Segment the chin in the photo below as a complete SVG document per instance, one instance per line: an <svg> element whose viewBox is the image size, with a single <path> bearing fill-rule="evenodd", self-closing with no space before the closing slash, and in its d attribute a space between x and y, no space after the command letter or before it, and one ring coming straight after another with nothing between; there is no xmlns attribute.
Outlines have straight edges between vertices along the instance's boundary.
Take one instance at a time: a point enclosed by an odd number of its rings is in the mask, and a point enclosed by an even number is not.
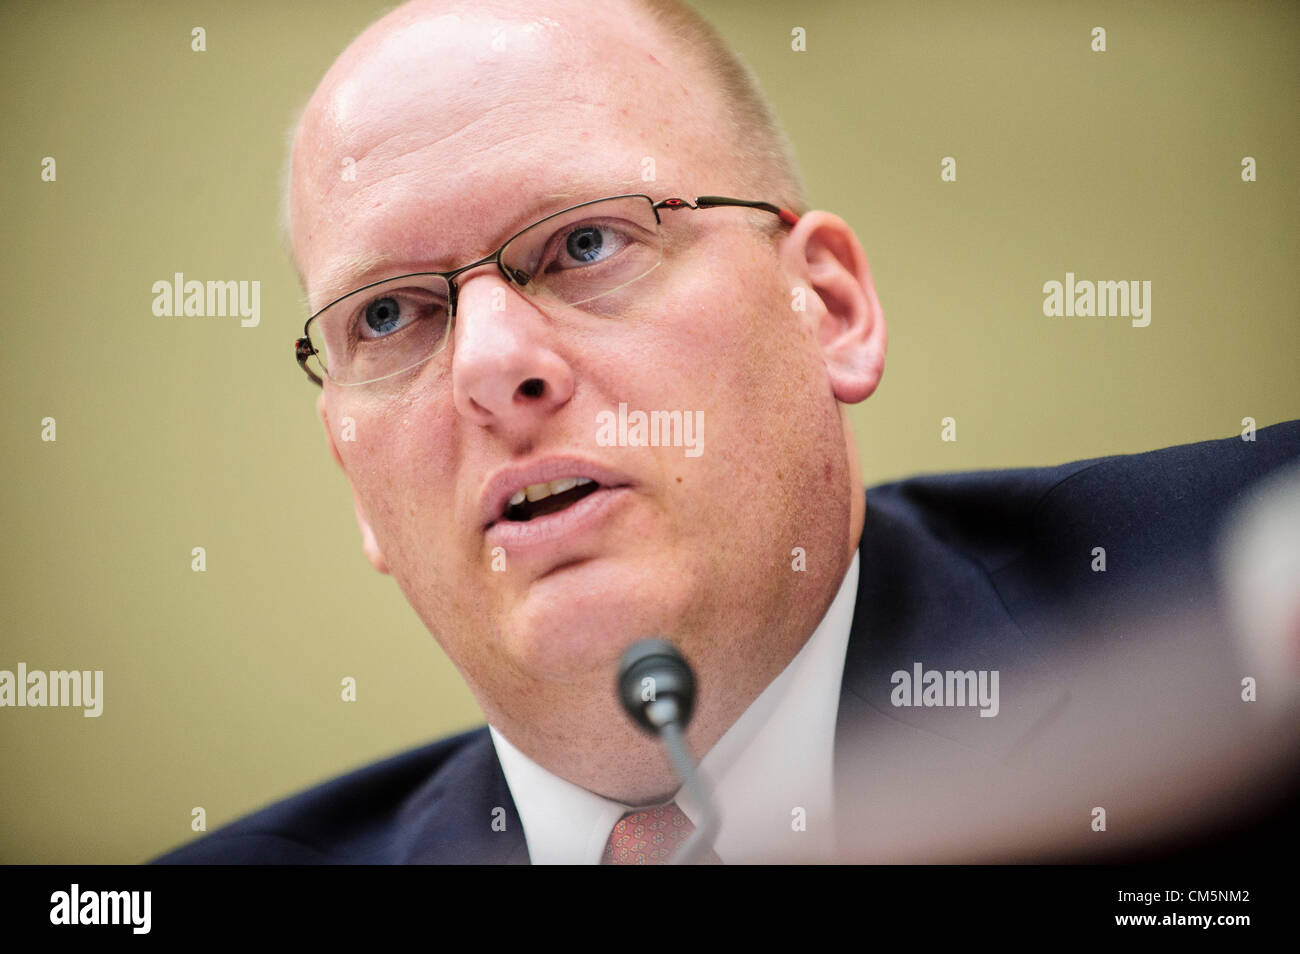
<svg viewBox="0 0 1300 954"><path fill-rule="evenodd" d="M510 653L524 670L541 678L572 678L607 669L612 687L618 658L627 646L642 638L675 634L688 613L692 587L684 577L669 577L661 571L603 566L603 561L593 560L560 568L533 582L509 614L504 633Z"/></svg>

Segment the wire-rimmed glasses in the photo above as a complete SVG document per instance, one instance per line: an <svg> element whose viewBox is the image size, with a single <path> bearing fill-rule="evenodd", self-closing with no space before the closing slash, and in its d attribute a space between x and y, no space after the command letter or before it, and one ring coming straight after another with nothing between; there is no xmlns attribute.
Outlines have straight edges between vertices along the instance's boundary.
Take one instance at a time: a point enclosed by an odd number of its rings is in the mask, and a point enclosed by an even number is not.
<svg viewBox="0 0 1300 954"><path fill-rule="evenodd" d="M700 209L722 206L739 206L769 211L791 226L799 220L797 214L769 203L702 195L693 203L677 197L657 201L640 193L589 201L548 216L516 233L491 255L451 271L411 273L371 283L331 301L307 320L302 337L295 342L295 359L313 382L320 386L326 378L339 386L356 387L401 374L431 359L447 345L456 311L460 274L487 264L496 264L504 279L521 293L545 302L582 307L631 284L659 267L663 257L660 210Z"/></svg>

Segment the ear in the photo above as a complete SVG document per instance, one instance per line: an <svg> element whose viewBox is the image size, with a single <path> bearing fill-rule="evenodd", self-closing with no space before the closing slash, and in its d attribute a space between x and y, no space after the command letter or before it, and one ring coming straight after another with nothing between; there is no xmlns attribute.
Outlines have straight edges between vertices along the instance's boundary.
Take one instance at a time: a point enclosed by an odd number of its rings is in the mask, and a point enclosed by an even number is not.
<svg viewBox="0 0 1300 954"><path fill-rule="evenodd" d="M355 515L362 535L363 551L374 569L383 574L389 574L389 569L359 497L348 477L353 498ZM317 406L318 415L324 427L331 453L336 462L346 475L346 470L336 444L333 431L325 407L324 393L318 397Z"/></svg>
<svg viewBox="0 0 1300 954"><path fill-rule="evenodd" d="M885 323L864 251L853 230L843 219L829 212L812 211L802 216L782 242L780 254L786 273L811 292L806 299L807 317L813 322L836 400L850 404L862 402L876 390L882 375L887 342Z"/></svg>

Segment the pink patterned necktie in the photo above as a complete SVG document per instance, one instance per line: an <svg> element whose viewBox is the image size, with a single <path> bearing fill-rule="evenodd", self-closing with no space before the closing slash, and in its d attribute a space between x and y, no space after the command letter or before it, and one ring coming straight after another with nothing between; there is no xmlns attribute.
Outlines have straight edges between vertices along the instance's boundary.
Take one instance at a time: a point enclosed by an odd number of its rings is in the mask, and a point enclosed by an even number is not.
<svg viewBox="0 0 1300 954"><path fill-rule="evenodd" d="M694 830L694 825L674 802L662 806L629 812L616 823L607 841L601 863L611 865L657 865L667 863L673 854ZM720 859L711 849L700 863L707 864L722 864Z"/></svg>

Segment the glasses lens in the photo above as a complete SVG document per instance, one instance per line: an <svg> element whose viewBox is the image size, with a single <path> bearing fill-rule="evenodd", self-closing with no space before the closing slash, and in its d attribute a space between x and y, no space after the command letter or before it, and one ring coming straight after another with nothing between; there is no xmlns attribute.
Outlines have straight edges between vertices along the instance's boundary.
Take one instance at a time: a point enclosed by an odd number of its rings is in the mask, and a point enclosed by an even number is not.
<svg viewBox="0 0 1300 954"><path fill-rule="evenodd" d="M331 381L341 385L359 385L400 373L428 360L445 345L450 322L448 314L449 287L447 281L439 276L415 275L385 281L359 290L334 303L316 317L310 330L313 345L319 353L317 357Z"/></svg>
<svg viewBox="0 0 1300 954"><path fill-rule="evenodd" d="M502 251L502 263L525 293L574 305L585 304L624 287L651 272L662 261L662 241L655 212L649 199L641 195L598 200L548 217L515 237Z"/></svg>

